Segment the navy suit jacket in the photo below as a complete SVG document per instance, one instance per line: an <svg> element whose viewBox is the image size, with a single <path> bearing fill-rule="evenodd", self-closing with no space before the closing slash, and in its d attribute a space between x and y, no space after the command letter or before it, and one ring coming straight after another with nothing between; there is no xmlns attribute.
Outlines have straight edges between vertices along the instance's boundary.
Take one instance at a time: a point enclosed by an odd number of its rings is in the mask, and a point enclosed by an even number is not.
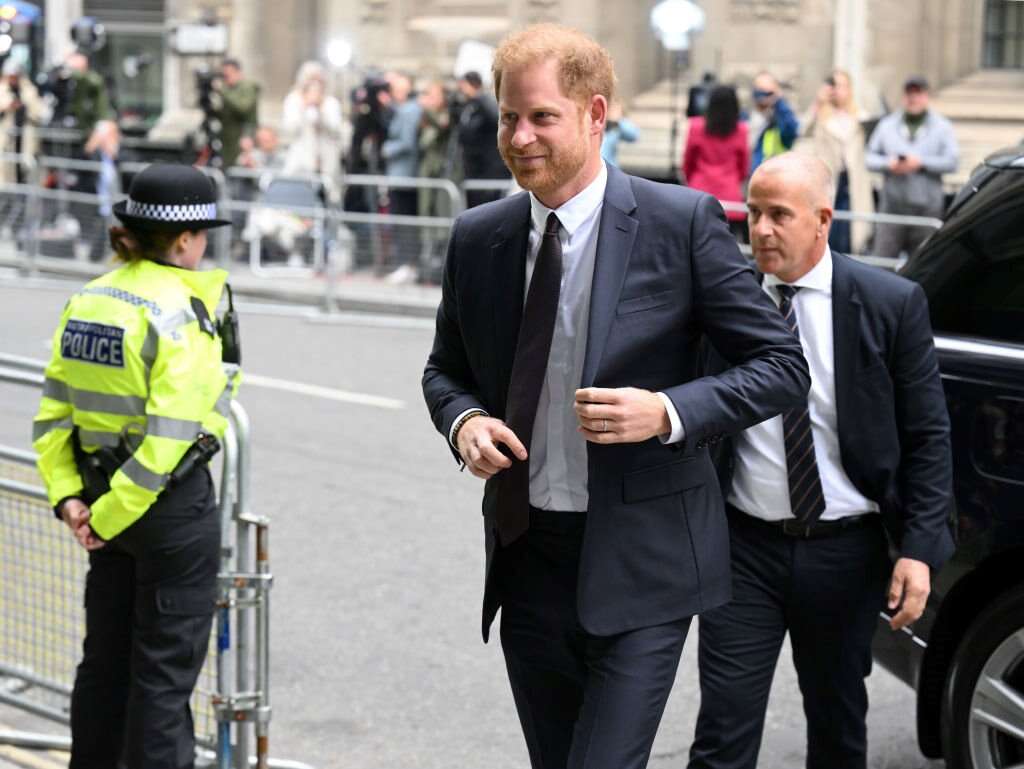
<svg viewBox="0 0 1024 769"><path fill-rule="evenodd" d="M837 427L842 465L856 489L879 505L888 534L899 555L921 560L937 570L950 556L954 548L950 524L952 497L952 464L949 417L940 376L926 298L919 284L833 251L833 326ZM721 445L720 470L726 491L731 480L733 454L730 441ZM709 371L721 370L727 364L719 358L708 366Z"/></svg>
<svg viewBox="0 0 1024 769"><path fill-rule="evenodd" d="M610 165L598 236L582 387L636 387L665 392L675 405L687 433L684 442L668 447L655 438L634 445L588 445L589 503L577 592L578 620L590 634L608 635L676 620L723 603L730 597L729 545L724 505L706 445L801 403L809 387L809 373L799 345L759 286L728 230L721 207L712 197L692 190L631 177ZM451 232L434 344L423 375L423 391L435 426L446 440L455 418L467 408L478 407L503 419L523 305L530 210L529 195L521 194L469 210L458 218ZM717 377L697 377L699 342L705 333L734 366ZM483 502L488 574L495 549L495 483L486 483ZM500 599L487 581L482 625L485 641Z"/></svg>

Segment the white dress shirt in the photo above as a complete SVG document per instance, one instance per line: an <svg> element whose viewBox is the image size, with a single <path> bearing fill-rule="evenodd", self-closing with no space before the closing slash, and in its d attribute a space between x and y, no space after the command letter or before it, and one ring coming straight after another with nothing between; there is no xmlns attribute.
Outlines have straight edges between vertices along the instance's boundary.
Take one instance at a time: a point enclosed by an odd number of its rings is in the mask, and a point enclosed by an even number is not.
<svg viewBox="0 0 1024 769"><path fill-rule="evenodd" d="M586 511L589 499L586 441L577 429L578 423L574 408L575 392L581 384L588 333L590 302L601 214L607 181L607 168L602 162L599 174L587 187L554 211L560 222L559 236L562 249L562 276L558 308L545 378L539 398L530 444L530 505L542 509L565 511ZM531 212L524 293L524 306L548 216L552 211L530 193ZM454 429L464 415L476 409L467 409L454 419L449 439L455 449Z"/></svg>
<svg viewBox="0 0 1024 769"><path fill-rule="evenodd" d="M832 520L879 510L878 505L861 494L849 479L842 465L838 438L835 387L832 287L833 263L828 247L819 263L793 284L801 289L793 298L802 348L810 369L811 381L808 403L815 453L826 505L820 520ZM737 508L755 517L771 521L793 518L789 496L782 419L780 415L747 429L735 438L735 464L728 501ZM776 287L783 282L773 275L766 275L762 287L777 305L782 301Z"/></svg>
<svg viewBox="0 0 1024 769"><path fill-rule="evenodd" d="M562 278L556 322L553 334L545 379L540 393L530 447L530 504L536 508L565 511L586 511L589 499L586 439L578 430L578 420L574 409L575 393L581 383L587 343L592 282L596 257L599 226L607 181L607 171L603 162L598 176L582 191L554 211L561 224L559 235L562 247ZM527 255L525 297L527 293L550 210L531 193L531 225Z"/></svg>

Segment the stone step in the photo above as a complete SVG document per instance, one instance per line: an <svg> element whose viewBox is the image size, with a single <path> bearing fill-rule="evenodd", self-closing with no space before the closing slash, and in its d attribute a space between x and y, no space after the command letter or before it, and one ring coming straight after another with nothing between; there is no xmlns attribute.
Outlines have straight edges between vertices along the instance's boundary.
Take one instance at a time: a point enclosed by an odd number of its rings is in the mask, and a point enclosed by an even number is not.
<svg viewBox="0 0 1024 769"><path fill-rule="evenodd" d="M956 121L978 121L1012 123L1024 123L1024 104L1019 95L1014 101L1008 97L1006 101L998 102L986 99L974 102L963 100L950 100L939 98L932 102L933 108L951 120Z"/></svg>
<svg viewBox="0 0 1024 769"><path fill-rule="evenodd" d="M962 85L966 85L972 88L1004 88L1008 89L1019 88L1024 88L1024 71L1011 69L982 69L968 75L959 80L950 87L958 87Z"/></svg>

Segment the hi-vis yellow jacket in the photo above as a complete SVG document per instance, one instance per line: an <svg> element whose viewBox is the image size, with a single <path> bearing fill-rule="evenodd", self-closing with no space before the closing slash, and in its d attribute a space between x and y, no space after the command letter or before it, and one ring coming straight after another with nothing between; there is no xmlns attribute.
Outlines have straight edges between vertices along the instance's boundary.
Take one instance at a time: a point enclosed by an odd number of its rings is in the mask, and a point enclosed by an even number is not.
<svg viewBox="0 0 1024 769"><path fill-rule="evenodd" d="M68 301L54 337L52 357L46 371L41 404L33 425L33 441L51 504L81 493L83 485L74 460L72 429L77 426L81 447L88 453L105 446L116 446L123 435L134 453L111 478L110 491L93 503L90 524L99 537L111 539L132 524L154 503L183 454L201 432L223 438L231 401L239 385L238 367L222 363L222 344L212 322L228 276L224 270L191 271L142 259L115 270L91 282Z"/></svg>

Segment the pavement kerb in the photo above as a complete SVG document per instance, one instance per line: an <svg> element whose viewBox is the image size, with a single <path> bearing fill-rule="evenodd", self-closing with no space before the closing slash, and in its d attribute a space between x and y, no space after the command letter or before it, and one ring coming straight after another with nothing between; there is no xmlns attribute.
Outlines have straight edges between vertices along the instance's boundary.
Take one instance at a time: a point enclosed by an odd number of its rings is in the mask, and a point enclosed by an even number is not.
<svg viewBox="0 0 1024 769"><path fill-rule="evenodd" d="M436 287L418 286L394 286L367 281L340 279L332 292L331 309L335 311L368 313L434 319L440 298L440 289ZM244 299L286 303L310 307L324 307L327 289L321 277L258 277L233 267L229 280L235 296ZM110 266L70 261L47 260L37 264L37 275L87 280L100 274ZM0 258L0 267L22 268L23 264L17 260Z"/></svg>

